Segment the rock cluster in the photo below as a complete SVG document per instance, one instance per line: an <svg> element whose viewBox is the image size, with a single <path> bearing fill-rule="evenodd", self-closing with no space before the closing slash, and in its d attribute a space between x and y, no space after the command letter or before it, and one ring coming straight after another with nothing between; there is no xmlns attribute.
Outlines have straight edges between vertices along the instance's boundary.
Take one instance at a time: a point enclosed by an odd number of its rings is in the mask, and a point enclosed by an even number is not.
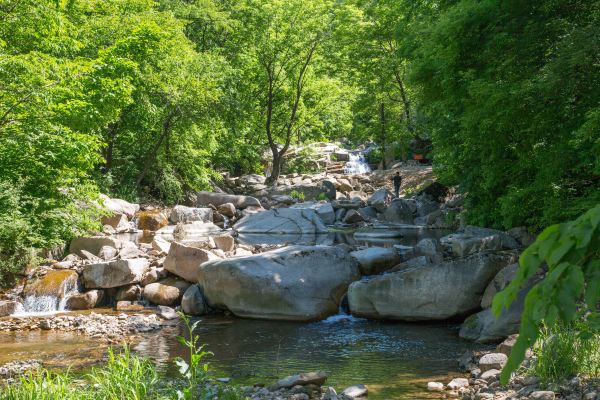
<svg viewBox="0 0 600 400"><path fill-rule="evenodd" d="M164 322L158 318L156 314L125 314L113 315L94 313L87 315L62 315L51 317L44 317L16 318L8 320L0 320L0 331L21 331L42 329L43 330L59 330L65 332L78 332L100 340L116 343L121 342L123 338L140 333L148 332L160 329Z"/></svg>
<svg viewBox="0 0 600 400"><path fill-rule="evenodd" d="M495 352L488 352L480 353L466 352L459 360L459 365L464 371L469 373L470 378L456 378L445 385L440 382L429 382L426 388L430 391L445 391L448 397L461 398L465 400L504 399L518 400L523 399L552 400L556 399L579 400L600 400L600 386L597 381L574 378L561 384L545 387L541 385L538 377L525 375L514 375L506 386L500 384L499 377L518 335L513 335L497 346Z"/></svg>

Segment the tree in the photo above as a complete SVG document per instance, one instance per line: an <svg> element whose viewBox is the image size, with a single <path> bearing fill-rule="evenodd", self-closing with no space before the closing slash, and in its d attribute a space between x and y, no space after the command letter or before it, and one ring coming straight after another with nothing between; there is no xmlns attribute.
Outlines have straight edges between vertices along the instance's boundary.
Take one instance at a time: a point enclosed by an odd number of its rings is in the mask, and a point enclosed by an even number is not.
<svg viewBox="0 0 600 400"><path fill-rule="evenodd" d="M294 135L305 121L318 110L307 106L304 102L307 87L318 78L313 71L322 60L319 54L324 42L329 39L335 14L334 2L330 0L310 1L294 0L290 1L272 0L268 1L246 0L232 10L232 17L241 22L232 43L235 49L231 54L237 53L232 63L237 68L243 71L244 82L240 82L244 91L252 101L254 129L263 131L272 155L272 171L268 182L275 182L279 176L284 155L288 150Z"/></svg>
<svg viewBox="0 0 600 400"><path fill-rule="evenodd" d="M473 224L508 228L523 225L539 229L554 223L574 218L600 201L598 152L589 152L599 146L600 71L598 67L600 2L570 0L526 2L489 0L480 2L462 1L441 4L438 18L431 18L420 33L420 43L411 64L412 76L419 89L419 102L431 120L435 152L435 166L438 175L448 184L458 184L466 194L467 220Z"/></svg>

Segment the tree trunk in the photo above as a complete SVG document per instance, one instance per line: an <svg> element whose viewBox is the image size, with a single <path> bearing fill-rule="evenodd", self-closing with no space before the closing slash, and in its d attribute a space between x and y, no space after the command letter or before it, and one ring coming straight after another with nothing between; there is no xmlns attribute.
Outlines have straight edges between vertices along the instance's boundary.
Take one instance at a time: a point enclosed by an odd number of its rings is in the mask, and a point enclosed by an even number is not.
<svg viewBox="0 0 600 400"><path fill-rule="evenodd" d="M273 160L271 176L269 178L269 183L275 183L277 182L281 172L282 156L277 150L273 155Z"/></svg>
<svg viewBox="0 0 600 400"><path fill-rule="evenodd" d="M162 143L170 132L173 122L175 115L175 111L171 111L167 116L164 122L161 134L157 142L146 156L142 170L138 177L136 181L136 186L139 187L141 183L147 174L151 164L154 160Z"/></svg>
<svg viewBox="0 0 600 400"><path fill-rule="evenodd" d="M383 100L380 105L380 112L381 132L382 154L382 165L383 169L386 169L386 140L385 119L385 106Z"/></svg>

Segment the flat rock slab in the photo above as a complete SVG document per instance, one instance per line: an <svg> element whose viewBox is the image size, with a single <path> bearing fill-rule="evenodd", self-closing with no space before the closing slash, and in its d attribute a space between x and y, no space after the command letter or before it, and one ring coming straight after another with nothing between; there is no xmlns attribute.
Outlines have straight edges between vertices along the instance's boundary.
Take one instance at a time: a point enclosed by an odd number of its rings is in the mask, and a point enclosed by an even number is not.
<svg viewBox="0 0 600 400"><path fill-rule="evenodd" d="M253 206L256 207L262 207L262 206L259 200L251 196L235 195L202 191L197 193L197 206L207 206L211 204L216 207L226 203L232 203L237 208L242 209Z"/></svg>
<svg viewBox="0 0 600 400"><path fill-rule="evenodd" d="M305 386L306 385L312 384L320 386L326 382L327 378L327 374L321 371L316 372L312 372L289 376L278 381L275 385L279 388L291 388L297 385Z"/></svg>
<svg viewBox="0 0 600 400"><path fill-rule="evenodd" d="M200 265L208 261L219 259L219 257L207 250L190 246L177 242L173 242L170 247L169 252L165 260L163 265L166 270L188 281L188 282L197 283L200 277Z"/></svg>
<svg viewBox="0 0 600 400"><path fill-rule="evenodd" d="M237 232L244 233L292 234L307 233L327 233L328 229L315 211L311 209L304 209L282 208L280 209L273 209L255 214L247 215L235 224L234 228Z"/></svg>
<svg viewBox="0 0 600 400"><path fill-rule="evenodd" d="M148 270L149 264L148 260L144 258L126 259L87 265L84 269L83 276L84 286L89 289L102 288L110 288L122 286L140 282L145 272Z"/></svg>

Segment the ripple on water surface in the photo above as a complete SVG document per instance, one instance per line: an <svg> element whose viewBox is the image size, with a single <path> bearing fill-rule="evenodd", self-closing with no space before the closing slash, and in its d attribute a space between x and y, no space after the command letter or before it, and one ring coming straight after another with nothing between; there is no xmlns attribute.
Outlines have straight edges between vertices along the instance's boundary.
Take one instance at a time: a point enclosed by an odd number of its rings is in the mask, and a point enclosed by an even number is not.
<svg viewBox="0 0 600 400"><path fill-rule="evenodd" d="M201 340L216 355L210 362L216 376L233 378L238 384L270 383L278 378L295 373L322 369L329 374L328 384L339 389L358 383L368 384L371 399L423 399L433 395L425 392L423 388L429 380L449 381L449 377L458 373L456 360L466 349L481 349L482 346L458 339L456 326L445 324L413 324L370 321L339 315L314 324L249 320L226 317L204 317L198 329ZM84 368L101 360L106 347L91 339L74 333L51 331L0 333L0 364L10 361L37 358L52 367ZM133 347L138 353L156 359L168 373L173 372L170 361L176 355L185 356L186 352L174 338L179 332L174 328L168 328L158 333L147 334Z"/></svg>

